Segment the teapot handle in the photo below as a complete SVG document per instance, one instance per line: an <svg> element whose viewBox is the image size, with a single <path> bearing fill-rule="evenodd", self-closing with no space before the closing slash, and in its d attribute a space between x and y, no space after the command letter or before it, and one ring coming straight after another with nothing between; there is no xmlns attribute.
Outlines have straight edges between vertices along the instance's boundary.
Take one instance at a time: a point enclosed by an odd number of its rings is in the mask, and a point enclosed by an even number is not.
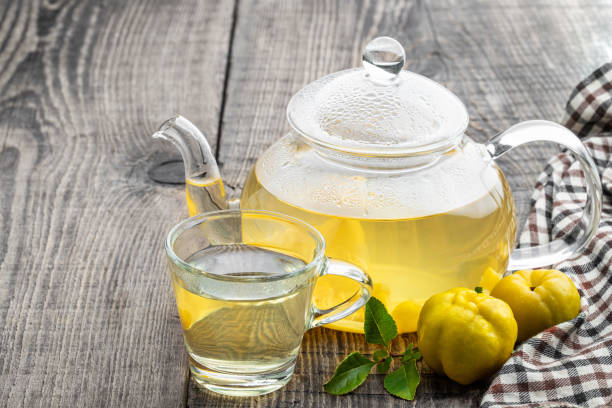
<svg viewBox="0 0 612 408"><path fill-rule="evenodd" d="M528 269L550 265L557 263L580 253L588 244L595 234L600 218L602 198L602 187L597 168L590 154L577 136L566 128L553 122L541 120L533 120L519 123L492 138L486 145L487 150L494 160L515 147L531 142L544 141L555 142L565 147L572 152L582 167L586 180L586 191L587 199L581 219L568 236L571 240L566 237L533 247L517 248L511 253L507 270ZM578 233L574 234L577 229Z"/></svg>

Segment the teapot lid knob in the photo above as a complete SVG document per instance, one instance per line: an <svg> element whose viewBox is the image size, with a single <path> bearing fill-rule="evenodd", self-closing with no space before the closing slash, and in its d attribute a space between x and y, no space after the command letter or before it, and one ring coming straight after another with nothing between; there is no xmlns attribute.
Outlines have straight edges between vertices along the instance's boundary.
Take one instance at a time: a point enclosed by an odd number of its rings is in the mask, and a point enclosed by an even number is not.
<svg viewBox="0 0 612 408"><path fill-rule="evenodd" d="M364 49L362 57L362 62L368 77L376 82L387 83L395 82L405 63L406 56L405 51L401 44L395 39L388 37L377 37L368 43Z"/></svg>

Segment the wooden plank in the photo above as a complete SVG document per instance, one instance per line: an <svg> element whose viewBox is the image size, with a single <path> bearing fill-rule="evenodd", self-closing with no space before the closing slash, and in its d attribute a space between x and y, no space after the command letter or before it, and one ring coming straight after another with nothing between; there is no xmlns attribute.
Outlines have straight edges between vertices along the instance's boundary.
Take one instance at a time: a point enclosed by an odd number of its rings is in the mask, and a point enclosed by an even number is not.
<svg viewBox="0 0 612 408"><path fill-rule="evenodd" d="M222 98L234 2L187 0L172 3L158 1L64 2L22 1L4 2L0 10L0 396L0 405L12 407L153 406L184 406L188 373L181 331L163 251L163 238L173 223L186 215L183 188L157 185L148 178L147 171L172 153L173 147L152 143L151 134L162 121L178 111L191 118L215 143Z"/></svg>
<svg viewBox="0 0 612 408"><path fill-rule="evenodd" d="M446 85L465 102L471 115L469 134L480 142L520 120L539 118L559 121L571 89L586 74L611 58L609 40L612 36L612 8L584 0L567 0L560 2L521 0L500 2L446 0L433 2L393 1L266 1L242 0L239 4L219 152L224 179L234 195L238 194L256 158L271 144L289 130L285 117L286 105L292 95L305 84L328 73L360 65L361 50L368 40L378 35L392 35L405 45L408 58L407 69L422 73ZM406 406L405 402L385 394L378 379L369 382L348 396L336 397L323 393L322 385L332 374L337 363L352 350L368 350L362 336L318 328L306 334L294 378L285 388L273 394L257 398L233 399L212 394L190 385L188 405L228 407L303 406ZM514 190L520 212L523 217L535 177L556 148L548 145L529 145L499 160ZM487 381L465 388L426 371L414 405L460 407L477 405L487 386Z"/></svg>

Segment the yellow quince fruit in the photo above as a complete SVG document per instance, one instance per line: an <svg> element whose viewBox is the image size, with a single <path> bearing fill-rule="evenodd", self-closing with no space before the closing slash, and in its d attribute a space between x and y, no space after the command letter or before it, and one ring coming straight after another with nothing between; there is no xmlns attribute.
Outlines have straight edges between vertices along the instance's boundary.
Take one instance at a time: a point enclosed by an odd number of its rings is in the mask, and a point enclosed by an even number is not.
<svg viewBox="0 0 612 408"><path fill-rule="evenodd" d="M537 270L520 270L502 279L491 291L491 295L506 302L512 310L518 325L518 340L522 341L552 326L576 317L580 310L580 296L572 280L565 274L557 270L535 269Z"/></svg>
<svg viewBox="0 0 612 408"><path fill-rule="evenodd" d="M496 372L511 355L517 336L517 325L510 307L503 301L484 293L465 288L455 288L431 297L424 304L419 317L417 331L419 348L426 364L439 374L445 374L451 379L461 384L466 385Z"/></svg>
<svg viewBox="0 0 612 408"><path fill-rule="evenodd" d="M415 299L413 300L405 300L394 308L391 314L396 323L399 333L405 333L416 332L418 319L425 300Z"/></svg>

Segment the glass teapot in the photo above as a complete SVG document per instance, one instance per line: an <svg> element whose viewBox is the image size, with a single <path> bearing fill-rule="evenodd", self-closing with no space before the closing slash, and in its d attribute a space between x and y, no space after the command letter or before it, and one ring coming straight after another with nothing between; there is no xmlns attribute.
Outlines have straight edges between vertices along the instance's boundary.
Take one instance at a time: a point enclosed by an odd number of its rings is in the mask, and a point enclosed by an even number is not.
<svg viewBox="0 0 612 408"><path fill-rule="evenodd" d="M245 184L239 204L241 208L272 210L294 216L311 224L321 232L327 243L327 253L332 261L362 269L370 275L374 284L373 295L382 301L394 316L401 332L414 331L422 304L431 295L458 286L492 288L506 271L550 265L579 253L594 235L599 220L601 203L601 184L594 162L581 142L571 131L557 124L541 120L521 122L479 145L464 134L469 120L465 106L452 92L428 78L402 69L405 61L404 49L396 40L380 36L369 43L363 52L363 67L336 72L311 83L294 95L288 104L287 115L292 131L277 141L258 159ZM586 177L587 200L582 217L565 237L539 246L515 249L516 222L514 205L510 187L494 160L517 146L534 141L557 142L573 153L579 161ZM194 125L183 117L177 116L164 123L155 135L174 143L181 153L185 164L187 204L190 215L228 207L219 171L206 139ZM320 279L315 290L315 302L323 309L351 296L359 287L346 278L330 275ZM363 310L331 325L336 329L358 332L363 331Z"/></svg>

